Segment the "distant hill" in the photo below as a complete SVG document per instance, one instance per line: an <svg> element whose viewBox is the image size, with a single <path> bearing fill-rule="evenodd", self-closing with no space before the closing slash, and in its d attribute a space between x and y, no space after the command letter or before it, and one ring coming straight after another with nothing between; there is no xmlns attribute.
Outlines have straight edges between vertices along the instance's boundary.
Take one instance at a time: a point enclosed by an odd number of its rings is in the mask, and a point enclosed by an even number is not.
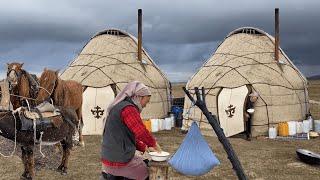
<svg viewBox="0 0 320 180"><path fill-rule="evenodd" d="M306 79L310 80L320 80L320 75L314 75L316 76L311 76Z"/></svg>

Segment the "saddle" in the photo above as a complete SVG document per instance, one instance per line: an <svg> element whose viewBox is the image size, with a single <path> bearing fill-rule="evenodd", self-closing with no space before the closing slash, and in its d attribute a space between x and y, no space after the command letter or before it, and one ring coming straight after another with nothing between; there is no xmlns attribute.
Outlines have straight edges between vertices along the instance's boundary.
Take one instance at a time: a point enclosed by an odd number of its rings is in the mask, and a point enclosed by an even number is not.
<svg viewBox="0 0 320 180"><path fill-rule="evenodd" d="M56 127L57 129L63 122L63 120L61 116L60 110L53 105L48 102L44 102L39 105L30 111L29 112L26 108L22 108L19 115L20 115L21 121L21 130L29 131L33 131L34 129L34 122L36 125L36 130L39 131L43 131L47 129L48 128Z"/></svg>

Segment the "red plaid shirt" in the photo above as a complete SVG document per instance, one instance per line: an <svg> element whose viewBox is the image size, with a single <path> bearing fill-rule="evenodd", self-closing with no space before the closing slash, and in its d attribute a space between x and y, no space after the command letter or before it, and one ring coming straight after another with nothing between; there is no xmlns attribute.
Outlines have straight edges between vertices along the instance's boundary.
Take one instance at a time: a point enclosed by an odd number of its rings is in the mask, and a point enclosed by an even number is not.
<svg viewBox="0 0 320 180"><path fill-rule="evenodd" d="M134 134L136 142L136 149L139 151L143 152L145 151L147 147L155 147L156 143L155 139L154 138L151 134L146 128L141 119L140 114L135 106L131 105L126 107L121 111L121 116L122 120L126 126L130 129L130 131ZM111 162L104 159L102 159L103 164L106 166L124 166L128 164L128 163Z"/></svg>

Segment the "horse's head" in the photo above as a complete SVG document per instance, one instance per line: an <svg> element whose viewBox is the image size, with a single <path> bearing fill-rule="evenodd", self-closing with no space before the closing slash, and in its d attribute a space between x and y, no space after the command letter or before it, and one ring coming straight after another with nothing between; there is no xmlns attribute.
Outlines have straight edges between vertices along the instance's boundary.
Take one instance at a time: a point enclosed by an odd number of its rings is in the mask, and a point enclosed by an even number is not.
<svg viewBox="0 0 320 180"><path fill-rule="evenodd" d="M23 64L24 63L7 63L7 78L11 86L15 87L18 84L22 74L23 70L22 68Z"/></svg>
<svg viewBox="0 0 320 180"><path fill-rule="evenodd" d="M44 101L50 97L54 91L56 85L57 85L59 77L58 76L58 71L49 70L45 68L43 73L41 74L40 81L40 87L36 101L39 103L40 103Z"/></svg>

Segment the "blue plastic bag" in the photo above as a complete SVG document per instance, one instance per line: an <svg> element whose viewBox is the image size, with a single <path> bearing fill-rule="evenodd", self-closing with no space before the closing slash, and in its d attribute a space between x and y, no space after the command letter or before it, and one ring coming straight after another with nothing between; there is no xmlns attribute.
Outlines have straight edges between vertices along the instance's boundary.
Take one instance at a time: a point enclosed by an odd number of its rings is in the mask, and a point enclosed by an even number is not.
<svg viewBox="0 0 320 180"><path fill-rule="evenodd" d="M193 122L185 138L175 154L171 158L168 163L177 171L185 175L200 176L208 172L216 166L220 164L220 161L216 157L205 140L201 133L199 128L195 122Z"/></svg>

